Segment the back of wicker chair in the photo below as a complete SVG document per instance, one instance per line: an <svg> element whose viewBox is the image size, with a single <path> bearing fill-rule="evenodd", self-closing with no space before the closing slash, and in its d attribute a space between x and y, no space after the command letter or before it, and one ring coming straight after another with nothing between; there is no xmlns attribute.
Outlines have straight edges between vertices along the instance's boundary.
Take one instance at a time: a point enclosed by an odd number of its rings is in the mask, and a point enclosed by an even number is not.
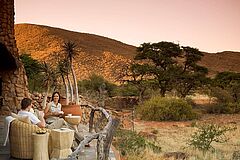
<svg viewBox="0 0 240 160"><path fill-rule="evenodd" d="M12 157L23 159L32 159L33 157L33 148L32 133L34 133L40 128L36 125L30 124L22 122L18 120L15 120L11 122L10 129L9 137L10 143L10 153ZM51 143L49 143L49 148L51 148ZM50 132L50 130L47 131Z"/></svg>

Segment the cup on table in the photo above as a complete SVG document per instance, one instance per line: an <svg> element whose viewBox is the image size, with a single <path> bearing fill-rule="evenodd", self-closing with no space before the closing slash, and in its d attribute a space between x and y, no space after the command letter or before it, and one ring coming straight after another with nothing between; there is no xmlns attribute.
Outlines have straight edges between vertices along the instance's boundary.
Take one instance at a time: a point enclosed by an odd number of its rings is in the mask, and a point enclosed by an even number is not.
<svg viewBox="0 0 240 160"><path fill-rule="evenodd" d="M64 114L64 112L63 111L59 111L60 114Z"/></svg>

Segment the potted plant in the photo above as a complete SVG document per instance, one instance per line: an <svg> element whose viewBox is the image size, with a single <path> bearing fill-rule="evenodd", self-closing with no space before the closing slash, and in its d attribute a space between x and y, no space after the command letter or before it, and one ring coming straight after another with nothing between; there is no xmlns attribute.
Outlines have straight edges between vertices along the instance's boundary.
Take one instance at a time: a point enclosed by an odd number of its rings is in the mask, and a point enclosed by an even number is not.
<svg viewBox="0 0 240 160"><path fill-rule="evenodd" d="M79 103L80 103L79 98L77 81L75 71L73 65L73 60L77 53L77 46L74 42L68 41L69 42L65 42L62 47L64 49L62 50L65 56L63 60L59 61L58 67L64 84L66 92L66 104L62 104L62 110L63 110L65 114L82 115L82 111L80 106ZM72 75L73 82L73 86L70 77L68 76ZM69 98L69 94L70 96L70 101Z"/></svg>

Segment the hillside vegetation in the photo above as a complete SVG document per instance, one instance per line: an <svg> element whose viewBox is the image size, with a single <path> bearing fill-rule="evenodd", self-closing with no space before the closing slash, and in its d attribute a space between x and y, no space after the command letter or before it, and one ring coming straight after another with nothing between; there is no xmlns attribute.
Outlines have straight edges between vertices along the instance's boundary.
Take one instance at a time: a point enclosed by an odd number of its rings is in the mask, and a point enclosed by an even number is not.
<svg viewBox="0 0 240 160"><path fill-rule="evenodd" d="M120 72L124 64L129 63L136 53L136 47L109 38L91 34L85 33L80 33L52 27L30 24L16 24L15 27L15 35L18 49L20 54L26 53L31 55L34 59L41 61L49 61L54 63L54 56L61 51L61 45L66 41L70 40L76 43L80 51L78 56L75 58L74 65L76 69L77 77L79 80L88 78L91 73L96 73L101 75L108 80L112 82L116 82L116 75ZM204 53L204 56L201 61L200 64L208 68L210 75L214 75L218 72L227 71L231 71L240 72L240 66L238 65L240 62L240 52L232 52L226 51L219 53Z"/></svg>

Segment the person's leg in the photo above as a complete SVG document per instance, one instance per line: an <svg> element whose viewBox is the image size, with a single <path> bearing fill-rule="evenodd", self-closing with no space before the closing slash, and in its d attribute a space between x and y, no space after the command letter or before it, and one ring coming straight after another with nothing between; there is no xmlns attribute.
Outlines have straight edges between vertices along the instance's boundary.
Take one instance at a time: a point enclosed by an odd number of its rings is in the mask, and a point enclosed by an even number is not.
<svg viewBox="0 0 240 160"><path fill-rule="evenodd" d="M60 118L61 119L56 120L52 123L48 125L47 126L48 129L56 129L65 128L69 128L67 124L64 119Z"/></svg>

